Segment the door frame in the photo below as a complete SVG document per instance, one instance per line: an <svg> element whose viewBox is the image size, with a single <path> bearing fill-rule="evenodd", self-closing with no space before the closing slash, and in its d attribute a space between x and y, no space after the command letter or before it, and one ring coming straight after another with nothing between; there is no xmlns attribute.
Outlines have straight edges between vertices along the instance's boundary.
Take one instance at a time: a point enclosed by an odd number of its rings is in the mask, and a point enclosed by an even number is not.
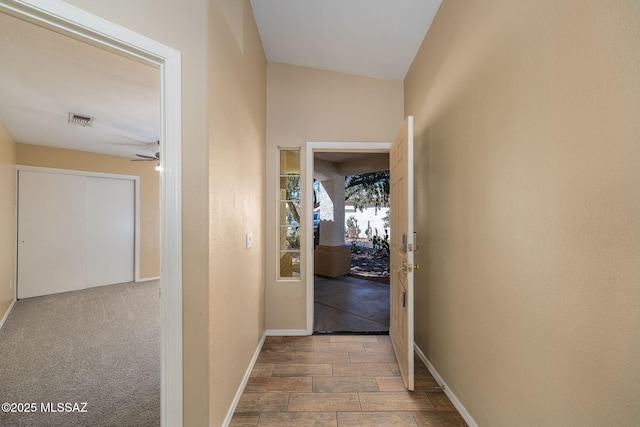
<svg viewBox="0 0 640 427"><path fill-rule="evenodd" d="M163 143L159 146L161 162L160 181L161 275L160 279L161 309L161 426L182 426L183 421L182 302L182 206L181 179L181 52L69 4L55 0L0 0L0 11L18 18L74 38L86 43L159 68L161 77L160 86L161 91L160 138Z"/></svg>
<svg viewBox="0 0 640 427"><path fill-rule="evenodd" d="M310 218L313 211L313 198L314 152L348 152L377 153L389 153L392 143L390 142L307 142L304 147L305 155L303 164L304 172L302 179L301 187L306 190L303 211L304 218ZM313 335L314 311L314 273L313 238L307 238L304 250L304 255L306 262L306 273L305 277L306 285L306 306L307 322L306 329L307 335ZM302 230L305 236L311 236L313 232L313 222L308 220L302 222Z"/></svg>

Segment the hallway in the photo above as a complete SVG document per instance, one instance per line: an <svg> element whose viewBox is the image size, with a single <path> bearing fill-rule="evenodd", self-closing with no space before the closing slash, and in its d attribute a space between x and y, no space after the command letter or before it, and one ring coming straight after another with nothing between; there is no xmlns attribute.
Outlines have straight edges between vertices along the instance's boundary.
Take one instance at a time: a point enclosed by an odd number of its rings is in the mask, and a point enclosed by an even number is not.
<svg viewBox="0 0 640 427"><path fill-rule="evenodd" d="M407 392L402 381L390 341L388 336L316 336L294 337L267 337L232 420L231 426L259 427L314 426L341 427L345 426L444 427L462 427L467 425L444 393L435 387L439 386L416 355L415 391Z"/></svg>

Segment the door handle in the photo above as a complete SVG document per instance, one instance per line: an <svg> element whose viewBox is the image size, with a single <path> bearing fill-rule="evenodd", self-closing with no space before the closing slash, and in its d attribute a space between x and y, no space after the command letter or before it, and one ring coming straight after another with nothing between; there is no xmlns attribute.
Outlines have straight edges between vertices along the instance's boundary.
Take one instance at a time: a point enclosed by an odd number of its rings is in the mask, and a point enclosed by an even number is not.
<svg viewBox="0 0 640 427"><path fill-rule="evenodd" d="M402 266L400 268L396 268L397 273L402 273L406 274L407 272L407 263L406 258L403 262Z"/></svg>
<svg viewBox="0 0 640 427"><path fill-rule="evenodd" d="M409 264L406 259L404 259L401 268L396 268L397 272L401 272L405 274L412 272L415 270L419 270L419 264Z"/></svg>
<svg viewBox="0 0 640 427"><path fill-rule="evenodd" d="M403 292L402 295L402 307L405 308L406 308L406 292Z"/></svg>

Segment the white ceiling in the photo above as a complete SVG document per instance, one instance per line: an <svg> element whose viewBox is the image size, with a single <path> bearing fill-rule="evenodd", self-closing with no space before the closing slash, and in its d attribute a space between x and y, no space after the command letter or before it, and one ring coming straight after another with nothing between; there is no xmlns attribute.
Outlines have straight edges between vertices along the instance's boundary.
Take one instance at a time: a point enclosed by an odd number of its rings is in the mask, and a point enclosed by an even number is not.
<svg viewBox="0 0 640 427"><path fill-rule="evenodd" d="M254 13L267 58L270 61L393 80L403 80L427 32L440 5L442 0L251 0Z"/></svg>
<svg viewBox="0 0 640 427"><path fill-rule="evenodd" d="M160 78L158 69L103 50L7 15L0 13L0 57L3 63L0 67L0 119L4 122L16 142L133 157L137 153L148 155L158 151L160 104L159 84ZM95 117L93 127L85 127L68 123L69 112Z"/></svg>
<svg viewBox="0 0 640 427"><path fill-rule="evenodd" d="M0 119L5 123L16 142L109 154L135 158L136 154L151 155L156 152L160 126L159 69L97 48L13 17L0 13ZM387 79L403 80L442 0L251 0L268 61L272 61ZM67 123L69 112L95 117L93 127L84 127Z"/></svg>

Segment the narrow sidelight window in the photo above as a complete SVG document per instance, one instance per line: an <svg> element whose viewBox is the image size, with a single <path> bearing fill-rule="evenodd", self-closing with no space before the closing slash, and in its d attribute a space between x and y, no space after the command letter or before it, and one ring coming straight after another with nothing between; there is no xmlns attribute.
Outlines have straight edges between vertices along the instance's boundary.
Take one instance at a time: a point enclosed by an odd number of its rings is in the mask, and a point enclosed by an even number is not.
<svg viewBox="0 0 640 427"><path fill-rule="evenodd" d="M300 277L300 228L301 224L300 185L300 150L280 150L279 199L279 278Z"/></svg>

